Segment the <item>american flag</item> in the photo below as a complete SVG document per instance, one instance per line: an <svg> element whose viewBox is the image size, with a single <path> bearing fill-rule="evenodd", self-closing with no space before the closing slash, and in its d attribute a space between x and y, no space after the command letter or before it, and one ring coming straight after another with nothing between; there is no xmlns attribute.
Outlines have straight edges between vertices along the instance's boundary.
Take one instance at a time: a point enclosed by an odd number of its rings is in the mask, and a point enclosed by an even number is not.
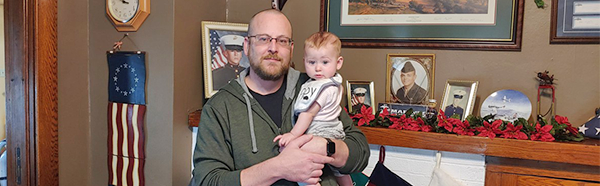
<svg viewBox="0 0 600 186"><path fill-rule="evenodd" d="M227 60L223 54L223 50L224 50L221 45L220 38L219 34L214 30L210 30L210 38L211 54L213 54L212 62L211 64L212 70L216 69L223 66L227 64Z"/></svg>
<svg viewBox="0 0 600 186"><path fill-rule="evenodd" d="M358 100L354 94L352 94L351 105L354 106L358 104L359 103Z"/></svg>
<svg viewBox="0 0 600 186"><path fill-rule="evenodd" d="M108 163L109 181L108 185L115 186L144 186L145 143L144 120L146 108L145 103L145 80L146 76L145 63L145 52L109 52L107 55L109 69L108 94L109 94L107 119L108 121L108 137L107 141L108 151Z"/></svg>
<svg viewBox="0 0 600 186"><path fill-rule="evenodd" d="M115 186L144 186L144 163L145 159L144 146L145 142L144 131L144 118L146 107L145 105L109 102L108 109L108 121L109 125L108 136L108 142L109 158L108 162L109 172L109 184Z"/></svg>

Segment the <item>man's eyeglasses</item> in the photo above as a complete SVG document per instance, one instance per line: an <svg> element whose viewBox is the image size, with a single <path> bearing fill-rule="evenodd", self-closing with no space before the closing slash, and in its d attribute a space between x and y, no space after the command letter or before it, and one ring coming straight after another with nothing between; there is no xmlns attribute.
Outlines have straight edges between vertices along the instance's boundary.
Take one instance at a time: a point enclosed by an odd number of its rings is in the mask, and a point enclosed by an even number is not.
<svg viewBox="0 0 600 186"><path fill-rule="evenodd" d="M278 45L285 47L290 47L293 42L293 40L292 39L288 37L282 36L275 38L272 37L266 34L257 34L259 35L249 36L247 37L250 38L256 38L256 44L259 45L265 45L271 43L272 40L275 40Z"/></svg>
<svg viewBox="0 0 600 186"><path fill-rule="evenodd" d="M366 95L365 94L365 93L358 93L354 95L361 97Z"/></svg>

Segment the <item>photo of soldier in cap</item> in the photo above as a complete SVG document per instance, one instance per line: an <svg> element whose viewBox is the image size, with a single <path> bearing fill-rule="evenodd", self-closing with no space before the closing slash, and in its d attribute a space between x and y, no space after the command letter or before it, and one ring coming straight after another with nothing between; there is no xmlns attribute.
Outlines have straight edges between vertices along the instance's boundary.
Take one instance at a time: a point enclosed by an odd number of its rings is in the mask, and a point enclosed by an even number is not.
<svg viewBox="0 0 600 186"><path fill-rule="evenodd" d="M244 57L243 51L243 47L244 37L239 35L229 34L230 35L225 35L220 38L221 46L224 50L222 55L227 63L222 66L217 68L212 71L213 89L216 90L226 85L230 80L238 77L240 72L247 68L239 64Z"/></svg>
<svg viewBox="0 0 600 186"><path fill-rule="evenodd" d="M392 88L393 94L392 101L395 102L407 104L425 104L428 99L428 79L427 74L424 67L419 63L413 60L407 60L403 62L398 62L393 65L392 77Z"/></svg>
<svg viewBox="0 0 600 186"><path fill-rule="evenodd" d="M360 88L356 88L353 90L353 94L357 103L353 104L352 108L353 112L354 110L360 112L362 107L364 106L367 108L372 107L367 103L365 103L365 100L367 89L362 87L358 87Z"/></svg>
<svg viewBox="0 0 600 186"><path fill-rule="evenodd" d="M375 104L374 95L374 85L372 81L347 81L346 87L347 85L348 110L349 113L361 113L363 105L367 109L371 108ZM374 106L372 110L374 114L378 110Z"/></svg>
<svg viewBox="0 0 600 186"><path fill-rule="evenodd" d="M464 114L464 109L466 105L466 101L463 101L466 94L466 90L458 89L453 91L453 100L451 105L446 106L444 110L445 116L450 117L456 114L458 115L460 119L462 119Z"/></svg>
<svg viewBox="0 0 600 186"><path fill-rule="evenodd" d="M250 66L248 58L243 51L245 37L248 35L248 25L241 23L202 21L202 60L204 84L204 97L209 98L218 92L220 88L221 88L228 84L230 80L234 79L243 71Z"/></svg>

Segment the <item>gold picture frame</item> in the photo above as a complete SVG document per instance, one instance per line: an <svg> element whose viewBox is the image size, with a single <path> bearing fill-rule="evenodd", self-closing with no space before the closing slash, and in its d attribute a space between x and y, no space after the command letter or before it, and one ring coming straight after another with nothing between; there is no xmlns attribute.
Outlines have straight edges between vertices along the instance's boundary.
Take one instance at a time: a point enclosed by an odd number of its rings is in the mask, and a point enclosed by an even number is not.
<svg viewBox="0 0 600 186"><path fill-rule="evenodd" d="M444 111L445 115L449 117L454 114L458 114L461 120L465 120L468 115L472 114L478 86L478 81L456 80L447 80L444 91L444 95L441 102L440 110Z"/></svg>
<svg viewBox="0 0 600 186"><path fill-rule="evenodd" d="M370 106L374 115L377 110L377 106L375 101L374 82L372 81L359 81L347 80L346 83L346 90L348 106L348 112L353 113L357 112L358 108L362 106L359 105L361 101L366 106ZM361 92L364 91L364 100L359 97L355 96L355 92ZM366 90L358 90L358 88L363 88Z"/></svg>
<svg viewBox="0 0 600 186"><path fill-rule="evenodd" d="M386 83L386 102L391 103L416 104L422 105L427 104L429 99L434 99L434 92L435 54L387 54ZM408 85L411 81L410 78L412 78L412 83L407 92L404 86L402 79L403 75L408 75L404 77L410 77L405 80ZM402 72L404 68L407 73ZM415 73L411 73L415 77L412 77L410 71Z"/></svg>
<svg viewBox="0 0 600 186"><path fill-rule="evenodd" d="M249 66L248 58L243 51L236 51L241 53L241 57L237 65L231 65L229 69L222 68L228 65L229 63L227 56L227 49L223 45L222 41L224 36L234 36L236 37L228 37L227 41L231 41L233 38L237 41L243 41L247 35L248 25L249 24L220 22L202 21L202 40L204 88L205 98L209 98L218 92L219 88L225 85L230 80L235 78L230 71L234 71L237 74ZM218 77L214 77L214 72L218 72Z"/></svg>

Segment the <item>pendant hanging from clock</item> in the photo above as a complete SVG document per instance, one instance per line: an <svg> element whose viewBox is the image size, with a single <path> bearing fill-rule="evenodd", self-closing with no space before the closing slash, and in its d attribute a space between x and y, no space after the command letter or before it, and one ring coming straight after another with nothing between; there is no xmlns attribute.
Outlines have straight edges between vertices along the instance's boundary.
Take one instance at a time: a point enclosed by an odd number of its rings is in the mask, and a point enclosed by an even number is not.
<svg viewBox="0 0 600 186"><path fill-rule="evenodd" d="M137 31L142 24L150 13L150 0L106 0L106 12L108 17L117 30L123 32L132 32Z"/></svg>

